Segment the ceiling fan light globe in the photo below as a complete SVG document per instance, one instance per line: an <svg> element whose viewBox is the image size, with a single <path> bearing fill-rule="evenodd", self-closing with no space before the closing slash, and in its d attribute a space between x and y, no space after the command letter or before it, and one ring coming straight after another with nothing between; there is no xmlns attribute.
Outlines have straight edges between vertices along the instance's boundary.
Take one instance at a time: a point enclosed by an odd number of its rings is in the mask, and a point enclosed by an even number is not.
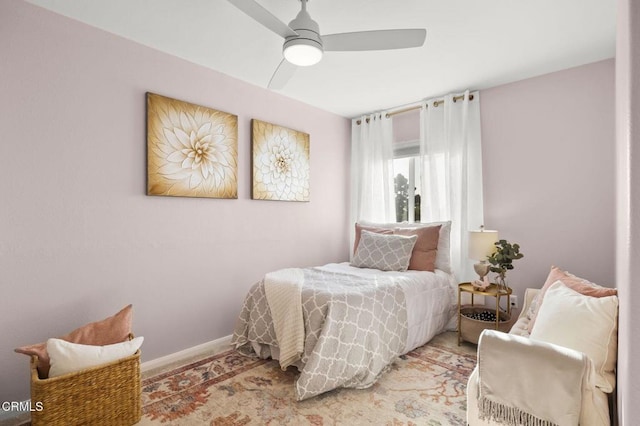
<svg viewBox="0 0 640 426"><path fill-rule="evenodd" d="M323 53L322 49L316 45L316 43L310 40L299 39L297 40L293 40L285 44L283 53L286 60L291 63L298 66L310 66L316 64L322 59Z"/></svg>

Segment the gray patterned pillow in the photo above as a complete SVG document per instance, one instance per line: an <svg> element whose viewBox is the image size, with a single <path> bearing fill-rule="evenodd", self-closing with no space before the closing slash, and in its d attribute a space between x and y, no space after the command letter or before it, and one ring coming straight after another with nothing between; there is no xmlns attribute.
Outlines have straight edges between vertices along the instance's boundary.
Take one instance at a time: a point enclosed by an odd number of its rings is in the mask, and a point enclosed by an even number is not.
<svg viewBox="0 0 640 426"><path fill-rule="evenodd" d="M353 259L351 265L356 267L378 269L384 271L406 271L409 265L413 248L417 239L417 235L409 236L380 234L362 230L360 240Z"/></svg>

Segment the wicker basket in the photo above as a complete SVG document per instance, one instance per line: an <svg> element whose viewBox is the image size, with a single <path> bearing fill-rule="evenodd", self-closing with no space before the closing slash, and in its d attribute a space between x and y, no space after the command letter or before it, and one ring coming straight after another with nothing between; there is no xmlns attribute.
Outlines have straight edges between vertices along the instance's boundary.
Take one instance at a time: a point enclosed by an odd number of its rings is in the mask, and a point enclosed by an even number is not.
<svg viewBox="0 0 640 426"><path fill-rule="evenodd" d="M462 307L460 311L460 335L463 340L476 344L478 343L479 337L484 329L496 329L503 332L508 332L512 326L511 316L507 312L500 311L498 327L496 328L496 323L493 321L485 321L473 319L465 316L464 313L476 313L486 311L490 311L495 312L495 308L491 308L482 306L467 307Z"/></svg>
<svg viewBox="0 0 640 426"><path fill-rule="evenodd" d="M34 408L38 402L42 404L42 411L32 410L31 415L32 425L60 426L83 425L114 425L130 426L140 421L141 413L140 350L136 354L110 363L47 379L39 379L37 368L37 356L31 356L31 400Z"/></svg>

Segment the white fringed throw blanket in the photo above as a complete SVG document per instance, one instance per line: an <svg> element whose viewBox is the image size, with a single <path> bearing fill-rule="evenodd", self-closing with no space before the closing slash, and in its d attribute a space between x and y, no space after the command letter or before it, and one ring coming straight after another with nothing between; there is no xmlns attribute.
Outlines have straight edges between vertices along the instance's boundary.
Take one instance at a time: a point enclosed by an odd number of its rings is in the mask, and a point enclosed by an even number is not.
<svg viewBox="0 0 640 426"><path fill-rule="evenodd" d="M280 270L266 274L264 280L264 289L273 322L274 330L280 347L279 364L283 370L299 360L304 350L304 342L305 336L301 296L301 290L305 275L301 269L290 268Z"/></svg>
<svg viewBox="0 0 640 426"><path fill-rule="evenodd" d="M478 346L478 374L479 392L478 405L481 420L492 420L508 426L577 426L580 420L582 401L582 389L585 384L591 368L591 363L587 356L580 352L559 346L493 330L486 330L482 333ZM518 345L508 343L514 340L522 340Z"/></svg>

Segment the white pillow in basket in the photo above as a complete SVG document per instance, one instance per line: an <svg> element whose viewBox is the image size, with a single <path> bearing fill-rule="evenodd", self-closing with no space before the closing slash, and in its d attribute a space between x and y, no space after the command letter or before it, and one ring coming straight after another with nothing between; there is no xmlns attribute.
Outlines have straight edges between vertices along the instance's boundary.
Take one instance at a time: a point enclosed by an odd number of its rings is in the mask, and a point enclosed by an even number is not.
<svg viewBox="0 0 640 426"><path fill-rule="evenodd" d="M144 338L141 336L125 342L102 346L85 345L81 344L71 343L61 339L51 338L47 340L47 351L49 355L51 367L49 373L49 378L55 377L74 372L84 369L101 365L133 355L141 346Z"/></svg>
<svg viewBox="0 0 640 426"><path fill-rule="evenodd" d="M583 295L568 287L561 281L557 281L549 287L539 308L538 315L530 336L531 339L552 343L585 353L592 360L596 373L596 385L605 392L611 392L615 384L615 369L617 354L617 326L618 300L617 296L593 297Z"/></svg>

